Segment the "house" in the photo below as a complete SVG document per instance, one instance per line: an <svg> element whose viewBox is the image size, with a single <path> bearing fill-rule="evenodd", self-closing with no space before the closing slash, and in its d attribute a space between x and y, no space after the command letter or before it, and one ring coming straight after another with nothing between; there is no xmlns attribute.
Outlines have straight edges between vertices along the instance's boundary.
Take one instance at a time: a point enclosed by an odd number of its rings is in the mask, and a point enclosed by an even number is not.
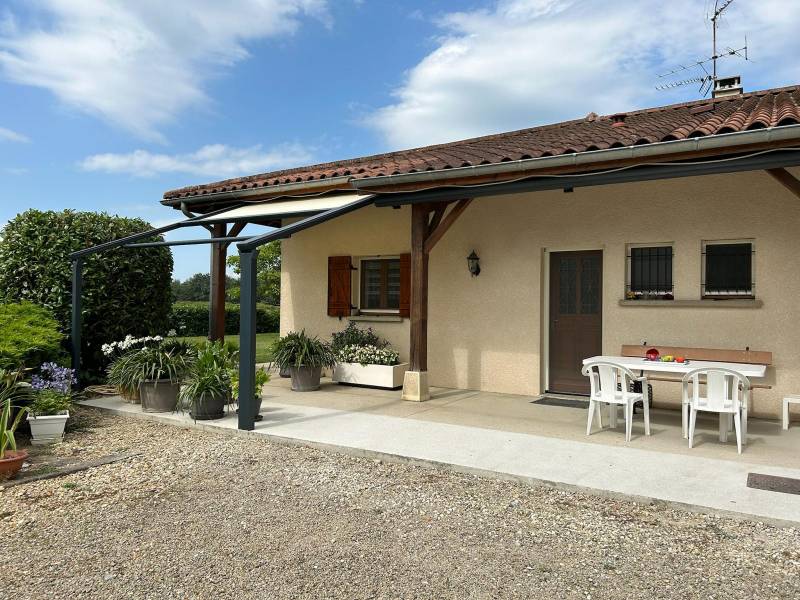
<svg viewBox="0 0 800 600"><path fill-rule="evenodd" d="M264 241L283 238L281 333L301 328L325 338L352 320L365 323L390 340L411 365L403 394L410 399L426 399L428 385L527 395L586 392L587 384L579 369L582 357L617 353L623 343L770 350L775 358L764 382L772 387L754 394L752 414L777 417L782 395L800 392L798 259L800 249L800 86L746 93L717 91L714 98L605 116L590 115L571 121L449 143L232 179L168 191L161 202L203 221L220 238L235 240L246 221L282 228L239 244L244 264ZM656 384L655 404L669 406L679 402L679 385ZM214 245L217 283L223 270L227 242ZM243 335L249 325L243 311Z"/></svg>

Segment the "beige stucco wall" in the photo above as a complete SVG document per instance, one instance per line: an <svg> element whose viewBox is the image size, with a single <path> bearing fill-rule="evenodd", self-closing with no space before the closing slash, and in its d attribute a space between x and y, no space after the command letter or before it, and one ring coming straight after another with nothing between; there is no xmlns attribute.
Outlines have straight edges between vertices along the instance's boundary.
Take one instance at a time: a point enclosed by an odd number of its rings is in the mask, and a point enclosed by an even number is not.
<svg viewBox="0 0 800 600"><path fill-rule="evenodd" d="M368 207L295 235L282 243L281 306L281 334L305 328L307 332L329 339L332 332L345 328L347 320L327 316L327 268L329 256L345 255L356 256L395 255L410 251L410 210L379 209L374 207ZM396 323L363 323L363 327L372 326L398 350L404 360L408 358L409 332L407 319Z"/></svg>
<svg viewBox="0 0 800 600"><path fill-rule="evenodd" d="M548 250L603 249L603 352L617 355L622 344L647 340L651 344L768 350L774 353L774 366L767 374L775 389L755 391L754 413L777 415L779 398L785 393L800 393L798 302L800 287L797 258L800 253L800 202L764 172L576 189L574 193L548 192L485 198L475 200L431 253L430 264L429 311L429 377L432 385L532 395L544 391L546 301L544 295ZM326 316L327 256L393 254L410 251L410 210L367 208L300 234L284 242L281 331L304 328L324 337L347 323ZM764 307L743 309L618 306L624 295L626 243L673 242L675 299L698 299L700 293L702 240L754 238L756 294ZM370 324L398 348L404 358L408 356L408 322ZM677 401L680 387L674 383L656 386L657 404ZM465 256L474 248L481 258L482 273L475 279L467 272Z"/></svg>

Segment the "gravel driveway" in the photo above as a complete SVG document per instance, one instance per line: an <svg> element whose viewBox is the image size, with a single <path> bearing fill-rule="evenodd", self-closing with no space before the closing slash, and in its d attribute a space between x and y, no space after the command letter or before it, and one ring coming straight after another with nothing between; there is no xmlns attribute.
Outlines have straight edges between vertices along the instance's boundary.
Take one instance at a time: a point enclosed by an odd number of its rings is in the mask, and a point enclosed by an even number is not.
<svg viewBox="0 0 800 600"><path fill-rule="evenodd" d="M280 445L261 439L190 430L137 420L106 416L85 410L92 428L71 434L57 452L91 457L134 450L143 452L137 457L64 477L22 485L0 492L0 598L470 598L800 598L800 531L555 490L345 456L302 447Z"/></svg>

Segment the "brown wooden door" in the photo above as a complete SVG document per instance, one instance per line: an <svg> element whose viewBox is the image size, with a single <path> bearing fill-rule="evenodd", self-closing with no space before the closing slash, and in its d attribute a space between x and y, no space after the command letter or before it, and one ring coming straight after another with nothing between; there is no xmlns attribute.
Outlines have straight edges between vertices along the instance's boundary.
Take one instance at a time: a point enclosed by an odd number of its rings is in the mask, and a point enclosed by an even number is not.
<svg viewBox="0 0 800 600"><path fill-rule="evenodd" d="M588 379L581 374L582 359L602 353L602 251L581 251L577 252L555 252L550 255L549 373L548 390L552 392L585 394L589 393Z"/></svg>

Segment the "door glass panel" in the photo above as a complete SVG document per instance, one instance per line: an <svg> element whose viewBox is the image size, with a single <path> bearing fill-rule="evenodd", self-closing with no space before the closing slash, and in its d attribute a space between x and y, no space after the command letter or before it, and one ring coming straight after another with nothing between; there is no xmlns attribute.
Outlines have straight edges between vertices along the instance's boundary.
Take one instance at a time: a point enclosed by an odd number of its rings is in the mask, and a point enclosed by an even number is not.
<svg viewBox="0 0 800 600"><path fill-rule="evenodd" d="M559 267L559 314L576 314L577 310L577 303L576 299L577 293L577 259L573 257L565 257L561 259Z"/></svg>
<svg viewBox="0 0 800 600"><path fill-rule="evenodd" d="M581 287L581 314L598 314L600 305L600 280L599 259L596 257L585 257L581 262L581 275L580 279Z"/></svg>

